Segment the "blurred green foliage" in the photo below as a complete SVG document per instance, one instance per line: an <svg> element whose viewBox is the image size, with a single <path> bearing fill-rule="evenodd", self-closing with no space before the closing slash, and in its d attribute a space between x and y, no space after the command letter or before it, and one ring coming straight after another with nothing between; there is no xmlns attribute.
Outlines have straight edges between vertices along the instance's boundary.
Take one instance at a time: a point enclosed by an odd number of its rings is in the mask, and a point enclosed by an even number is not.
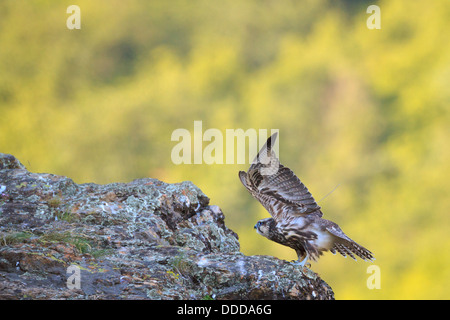
<svg viewBox="0 0 450 320"><path fill-rule="evenodd" d="M450 2L446 0L418 1L339 1L327 0L285 1L192 1L182 0L160 1L75 1L81 9L81 30L68 30L66 9L73 1L40 0L20 1L0 1L0 152L15 154L31 171L55 173L71 177L78 183L90 182L105 183L151 177L170 182L192 180L225 212L227 224L240 235L241 251L247 254L267 254L290 260L296 259L295 252L265 239L253 232L253 224L269 214L244 189L237 176L238 170L246 170L249 165L173 165L170 157L172 148L171 133L178 128L193 130L194 120L203 120L203 129L280 129L280 160L298 175L318 200L339 184L336 190L320 202L326 218L337 221L349 236L374 252L381 271L381 289L369 290L366 285L368 264L328 254L312 266L333 288L338 299L358 298L365 299L450 299L450 196L450 40ZM381 7L381 30L368 30L366 9L371 3Z"/></svg>

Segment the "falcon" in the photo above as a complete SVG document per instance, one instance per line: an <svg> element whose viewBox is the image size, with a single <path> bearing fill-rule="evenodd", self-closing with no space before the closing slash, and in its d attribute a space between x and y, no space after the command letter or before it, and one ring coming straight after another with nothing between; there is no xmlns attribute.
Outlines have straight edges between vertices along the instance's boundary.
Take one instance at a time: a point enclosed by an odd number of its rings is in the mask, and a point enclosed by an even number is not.
<svg viewBox="0 0 450 320"><path fill-rule="evenodd" d="M257 199L272 216L258 221L254 227L259 234L271 240L294 249L298 256L297 264L303 267L309 259L316 261L326 250L334 253L338 252L345 257L349 256L355 260L357 256L366 261L373 261L374 257L371 252L348 237L336 223L322 218L323 214L320 207L316 202L307 188L291 170L280 163L273 149L278 133L274 133L260 150L247 172L239 171L239 179L253 197Z"/></svg>

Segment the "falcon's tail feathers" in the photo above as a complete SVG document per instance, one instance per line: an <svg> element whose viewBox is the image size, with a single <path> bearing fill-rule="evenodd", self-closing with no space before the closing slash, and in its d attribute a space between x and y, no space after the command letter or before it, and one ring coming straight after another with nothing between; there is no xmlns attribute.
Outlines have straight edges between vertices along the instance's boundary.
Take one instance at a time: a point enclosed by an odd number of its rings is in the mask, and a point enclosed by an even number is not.
<svg viewBox="0 0 450 320"><path fill-rule="evenodd" d="M332 248L329 250L335 255L337 250L341 255L345 257L349 256L353 259L356 260L356 259L355 255L359 257L365 261L374 261L375 259L372 253L367 249L354 242L346 242L344 243L340 242L336 242Z"/></svg>

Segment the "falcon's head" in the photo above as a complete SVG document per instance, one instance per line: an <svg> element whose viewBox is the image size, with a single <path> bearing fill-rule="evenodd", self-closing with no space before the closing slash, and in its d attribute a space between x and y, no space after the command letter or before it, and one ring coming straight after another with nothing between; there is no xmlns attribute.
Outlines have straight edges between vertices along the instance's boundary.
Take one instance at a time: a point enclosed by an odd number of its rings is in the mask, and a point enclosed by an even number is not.
<svg viewBox="0 0 450 320"><path fill-rule="evenodd" d="M272 218L266 218L261 220L260 220L255 224L254 228L255 228L257 233L265 237L270 239L269 236L269 235L274 228L276 223L275 224L275 220Z"/></svg>
<svg viewBox="0 0 450 320"><path fill-rule="evenodd" d="M278 227L277 226L277 222L272 218L267 218L265 219L259 220L255 225L256 232L270 240L283 244L286 240L286 239L280 231Z"/></svg>
<svg viewBox="0 0 450 320"><path fill-rule="evenodd" d="M264 218L266 219L259 220L254 227L256 229L257 233L271 240L282 244L285 239L283 235L279 230L277 227L277 225L276 221L272 218Z"/></svg>

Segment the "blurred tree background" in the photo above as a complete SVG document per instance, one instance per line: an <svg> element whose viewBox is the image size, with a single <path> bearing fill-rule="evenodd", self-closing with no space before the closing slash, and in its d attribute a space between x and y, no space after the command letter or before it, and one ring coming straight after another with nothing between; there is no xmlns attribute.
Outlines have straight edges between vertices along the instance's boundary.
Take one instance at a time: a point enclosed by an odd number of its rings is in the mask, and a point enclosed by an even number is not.
<svg viewBox="0 0 450 320"><path fill-rule="evenodd" d="M224 211L227 225L239 234L242 252L246 254L266 254L289 260L297 259L294 251L269 241L253 232L253 224L268 214L240 183L237 172L248 168L248 164L176 165L171 162L171 150L178 143L171 141L171 134L177 127L193 131L194 120L202 120L203 130L216 127L225 135L225 129L280 129L280 160L295 172L318 200L339 185L336 190L320 202L325 218L336 221L349 236L374 252L381 271L381 289L370 290L367 286L369 264L327 254L311 268L333 287L337 299L450 299L450 147L450 2L446 0L418 1L337 1L329 0L279 1L271 0L223 1L189 0L153 1L86 0L70 1L35 0L25 1L2 0L0 4L0 152L14 154L31 171L66 175L78 183L128 182L136 178L151 177L168 182L193 181ZM67 7L75 3L81 8L81 30L70 30L66 27ZM366 7L376 3L381 9L381 30L368 30Z"/></svg>

